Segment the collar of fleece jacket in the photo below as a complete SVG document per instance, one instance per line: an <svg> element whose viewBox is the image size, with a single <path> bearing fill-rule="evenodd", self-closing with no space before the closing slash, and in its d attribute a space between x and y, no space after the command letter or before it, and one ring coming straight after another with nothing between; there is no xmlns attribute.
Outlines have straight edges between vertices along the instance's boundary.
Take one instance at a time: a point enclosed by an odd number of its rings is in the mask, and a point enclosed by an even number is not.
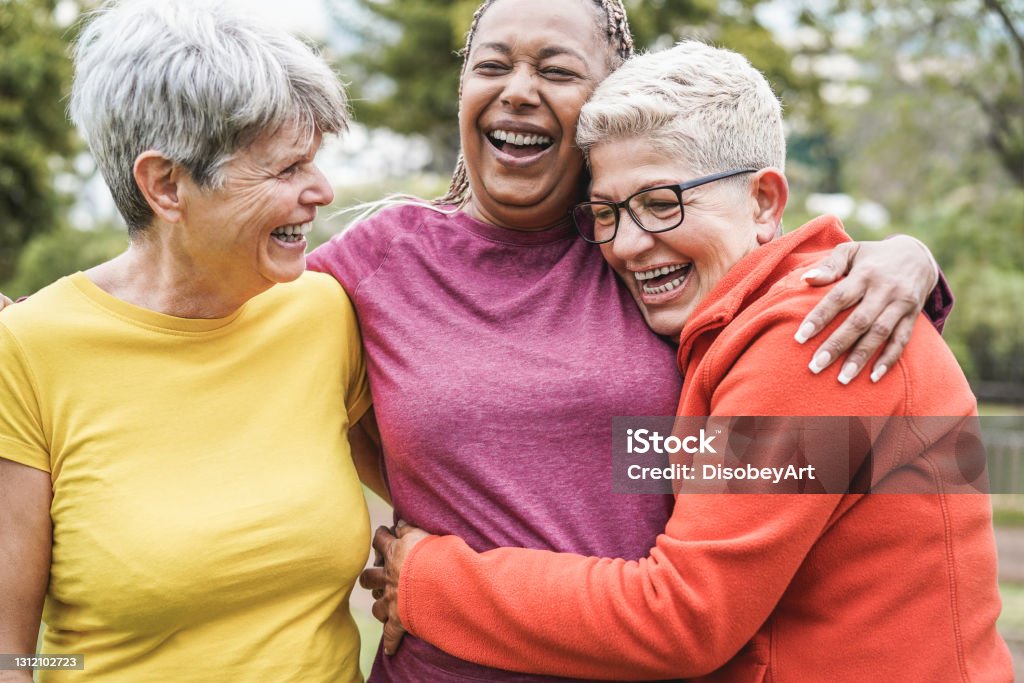
<svg viewBox="0 0 1024 683"><path fill-rule="evenodd" d="M753 250L733 267L696 309L681 333L677 360L680 370L685 373L694 348L710 344L714 336L757 300L777 281L792 274L794 267L803 260L806 254L828 250L838 243L850 240L838 218L831 216L822 216L789 233ZM703 339L709 333L711 338Z"/></svg>

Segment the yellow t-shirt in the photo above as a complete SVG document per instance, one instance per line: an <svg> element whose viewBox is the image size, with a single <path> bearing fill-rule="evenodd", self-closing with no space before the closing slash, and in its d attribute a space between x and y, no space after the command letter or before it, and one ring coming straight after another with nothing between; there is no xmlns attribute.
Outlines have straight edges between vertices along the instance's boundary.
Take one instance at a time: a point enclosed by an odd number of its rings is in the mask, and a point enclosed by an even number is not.
<svg viewBox="0 0 1024 683"><path fill-rule="evenodd" d="M85 671L42 672L43 681L359 681L359 637L348 607L349 593L369 551L369 522L345 432L369 408L370 400L354 311L341 287L329 276L309 273L292 283L276 285L223 320L180 319L136 307L108 295L80 273L61 280L0 315L0 457L52 473L53 550L50 582L44 610L44 653L85 655Z"/></svg>

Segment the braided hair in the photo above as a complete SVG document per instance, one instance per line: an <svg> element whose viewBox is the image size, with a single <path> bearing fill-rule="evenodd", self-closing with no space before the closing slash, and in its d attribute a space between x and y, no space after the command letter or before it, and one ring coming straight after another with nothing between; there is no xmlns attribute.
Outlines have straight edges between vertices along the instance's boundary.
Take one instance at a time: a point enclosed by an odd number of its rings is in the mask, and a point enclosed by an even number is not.
<svg viewBox="0 0 1024 683"><path fill-rule="evenodd" d="M606 33L609 47L614 47L614 55L610 55L610 67L616 68L633 55L634 45L625 8L621 0L590 0L600 20L602 30ZM435 206L445 205L464 206L470 198L470 185L464 155L460 152L449 188L445 195L432 201ZM475 12L466 39L465 45L461 53L463 58L458 95L461 102L462 90L462 80L466 72L468 58L481 18L496 0L484 0Z"/></svg>

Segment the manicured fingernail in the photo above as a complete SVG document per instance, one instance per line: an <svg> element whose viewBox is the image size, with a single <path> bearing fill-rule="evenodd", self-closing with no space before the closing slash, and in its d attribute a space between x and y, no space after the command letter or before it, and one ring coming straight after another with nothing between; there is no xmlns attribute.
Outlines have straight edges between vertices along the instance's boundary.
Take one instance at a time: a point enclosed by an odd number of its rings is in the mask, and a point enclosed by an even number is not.
<svg viewBox="0 0 1024 683"><path fill-rule="evenodd" d="M812 373L817 374L821 372L828 364L831 357L829 353L825 351L821 351L812 360L808 367Z"/></svg>
<svg viewBox="0 0 1024 683"><path fill-rule="evenodd" d="M807 323L803 323L795 335L795 340L800 344L804 343L815 333L815 324L808 322Z"/></svg>
<svg viewBox="0 0 1024 683"><path fill-rule="evenodd" d="M821 271L815 268L808 271L804 273L801 277L802 280L805 280L818 277L821 275Z"/></svg>
<svg viewBox="0 0 1024 683"><path fill-rule="evenodd" d="M857 365L851 362L843 366L837 380L842 384L846 385L853 379L857 371Z"/></svg>
<svg viewBox="0 0 1024 683"><path fill-rule="evenodd" d="M871 381L877 383L886 373L888 369L886 365L880 365L875 368L870 377Z"/></svg>

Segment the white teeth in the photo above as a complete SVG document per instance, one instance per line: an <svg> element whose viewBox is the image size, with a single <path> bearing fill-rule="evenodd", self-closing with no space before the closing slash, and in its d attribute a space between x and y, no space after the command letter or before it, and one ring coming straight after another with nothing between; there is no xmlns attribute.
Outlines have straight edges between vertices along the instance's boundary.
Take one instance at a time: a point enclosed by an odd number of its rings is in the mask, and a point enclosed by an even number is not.
<svg viewBox="0 0 1024 683"><path fill-rule="evenodd" d="M541 135L525 134L519 134L509 131L498 129L489 133L490 137L500 141L519 146L542 145L551 144L554 140L549 137Z"/></svg>
<svg viewBox="0 0 1024 683"><path fill-rule="evenodd" d="M683 274L683 276L675 279L661 286L652 288L645 286L642 287L644 293L651 294L656 294L668 292L673 290L679 286L685 281L687 276Z"/></svg>
<svg viewBox="0 0 1024 683"><path fill-rule="evenodd" d="M688 263L686 264L677 264L655 268L644 271L634 271L633 274L635 279L639 282L644 293L649 294L658 294L668 292L673 290L680 286L688 277L692 264ZM647 286L642 284L643 282L681 270L685 271L678 277L668 282L656 287Z"/></svg>
<svg viewBox="0 0 1024 683"><path fill-rule="evenodd" d="M276 237L283 238L295 238L284 241L296 241L310 232L312 228L312 222L302 224L282 226L273 230L271 234Z"/></svg>
<svg viewBox="0 0 1024 683"><path fill-rule="evenodd" d="M677 264L669 266L665 266L646 271L634 271L634 275L635 279L642 282L643 281L655 278L679 270L688 266L690 264Z"/></svg>

